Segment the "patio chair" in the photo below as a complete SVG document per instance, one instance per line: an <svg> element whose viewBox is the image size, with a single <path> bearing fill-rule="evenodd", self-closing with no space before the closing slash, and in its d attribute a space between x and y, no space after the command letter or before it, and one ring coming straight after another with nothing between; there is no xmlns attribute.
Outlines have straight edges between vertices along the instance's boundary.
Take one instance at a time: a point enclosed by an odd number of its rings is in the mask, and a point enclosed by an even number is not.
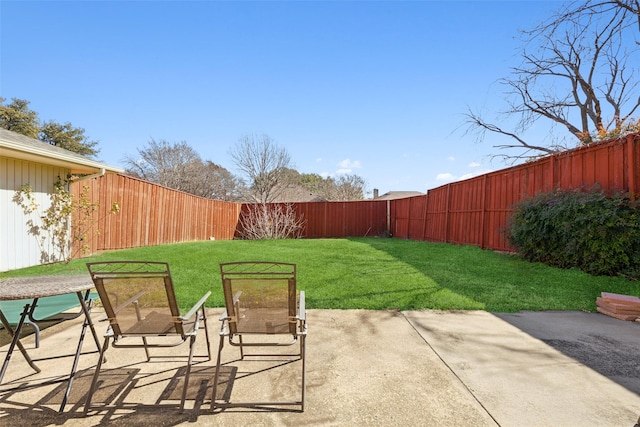
<svg viewBox="0 0 640 427"><path fill-rule="evenodd" d="M220 264L220 268L226 309L220 317L221 325L220 338L214 382L211 409L233 407L244 407L298 405L304 412L305 388L305 339L307 332L304 291L296 292L296 264L269 262L234 262ZM241 360L248 356L271 356L276 352L246 354L244 348L278 346L291 346L299 342L299 350L293 354L274 354L278 356L287 356L300 358L302 371L300 400L281 402L221 402L216 399L221 365L221 355L226 337L230 345L239 347Z"/></svg>
<svg viewBox="0 0 640 427"><path fill-rule="evenodd" d="M184 316L180 313L168 264L163 262L119 261L86 263L104 308L109 324L85 405L85 414L90 410L92 397L97 388L99 374L104 360L104 356L111 339L114 348L144 348L147 361L151 360L149 349L155 347L174 347L189 341L189 351L179 411L183 412L193 359L194 355L194 346L200 323L204 324L207 350L207 360L212 360L204 305L211 292L207 292ZM152 356L166 358L167 356Z"/></svg>

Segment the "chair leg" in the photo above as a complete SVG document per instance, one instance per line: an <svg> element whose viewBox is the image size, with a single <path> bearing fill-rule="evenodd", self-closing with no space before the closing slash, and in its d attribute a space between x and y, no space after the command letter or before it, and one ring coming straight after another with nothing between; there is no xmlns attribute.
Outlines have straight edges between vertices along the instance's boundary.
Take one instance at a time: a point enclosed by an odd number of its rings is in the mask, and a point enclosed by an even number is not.
<svg viewBox="0 0 640 427"><path fill-rule="evenodd" d="M224 345L224 341L225 337L221 334L220 341L218 351L216 367L214 378L213 390L212 395L210 411L214 411L216 407L216 400L220 369L221 361L221 355Z"/></svg>
<svg viewBox="0 0 640 427"><path fill-rule="evenodd" d="M149 362L151 359L148 347L148 343L146 337L142 337L143 345L145 352L147 360L145 361Z"/></svg>
<svg viewBox="0 0 640 427"><path fill-rule="evenodd" d="M180 406L180 413L184 413L184 409L190 376L195 342L196 337L191 335L189 346L190 347L188 360L183 389Z"/></svg>
<svg viewBox="0 0 640 427"><path fill-rule="evenodd" d="M208 356L208 360L209 362L212 358L211 351L209 334L208 330L207 321L205 310L205 307L203 305L202 310L202 317L204 328L205 333L207 350Z"/></svg>
<svg viewBox="0 0 640 427"><path fill-rule="evenodd" d="M109 345L109 341L110 337L106 337L103 345L100 351L99 355L99 359L96 368L89 391L86 399L85 406L83 414L87 415L88 411L90 408L92 397L95 392L97 388L97 383L99 375L100 370L104 360L105 360L104 355L107 350Z"/></svg>
<svg viewBox="0 0 640 427"><path fill-rule="evenodd" d="M305 335L300 336L300 350L301 354L302 372L302 381L301 388L302 386L301 403L301 410L304 411L305 400L306 382L306 354Z"/></svg>
<svg viewBox="0 0 640 427"><path fill-rule="evenodd" d="M66 405L77 370L80 355L82 351L82 347L84 342L84 338L86 334L87 328L89 326L91 321L90 317L90 308L89 306L87 313L89 313L89 316L86 316L84 320L74 359L71 372L69 378L68 383L60 408L58 412L62 414ZM83 299L79 292L79 298ZM81 304L85 303L81 300ZM91 307L91 302L88 303Z"/></svg>

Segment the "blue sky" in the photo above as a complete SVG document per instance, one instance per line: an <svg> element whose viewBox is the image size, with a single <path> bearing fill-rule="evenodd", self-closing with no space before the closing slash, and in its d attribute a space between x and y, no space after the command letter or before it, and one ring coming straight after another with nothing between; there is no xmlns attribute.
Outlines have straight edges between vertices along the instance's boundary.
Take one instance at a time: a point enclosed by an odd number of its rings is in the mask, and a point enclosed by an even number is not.
<svg viewBox="0 0 640 427"><path fill-rule="evenodd" d="M256 1L0 1L0 97L27 99L43 121L52 120L84 128L88 138L99 141L99 160L120 167L125 156L133 156L151 140L186 141L203 157L237 173L228 152L242 136L266 134L287 149L298 172L328 175L351 172L366 179L370 191L376 187L382 193L395 190L424 191L464 177L506 167L490 157L497 152L490 137L481 143L465 132L464 115L470 107L490 117L505 104L498 79L509 75L509 68L518 64L518 30L534 26L563 3L556 1Z"/></svg>

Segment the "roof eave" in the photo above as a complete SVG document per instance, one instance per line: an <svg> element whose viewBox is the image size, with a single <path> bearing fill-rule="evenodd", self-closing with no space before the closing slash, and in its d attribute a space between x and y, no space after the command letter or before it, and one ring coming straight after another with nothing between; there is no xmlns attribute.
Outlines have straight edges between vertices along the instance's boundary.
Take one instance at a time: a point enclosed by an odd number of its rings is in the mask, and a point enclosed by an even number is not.
<svg viewBox="0 0 640 427"><path fill-rule="evenodd" d="M0 156L13 158L33 162L44 163L69 169L71 173L78 174L91 174L100 172L103 170L115 173L123 173L123 169L107 165L103 163L82 157L78 155L70 153L55 153L36 147L29 147L27 151L23 145L4 139L2 139L0 147Z"/></svg>

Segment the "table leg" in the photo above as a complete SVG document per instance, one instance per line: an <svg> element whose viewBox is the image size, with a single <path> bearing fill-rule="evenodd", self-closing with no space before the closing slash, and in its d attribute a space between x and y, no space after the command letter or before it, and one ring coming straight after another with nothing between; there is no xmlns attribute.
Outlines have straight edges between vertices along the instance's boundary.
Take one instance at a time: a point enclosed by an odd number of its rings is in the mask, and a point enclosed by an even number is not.
<svg viewBox="0 0 640 427"><path fill-rule="evenodd" d="M1 383L8 367L12 354L16 346L19 348L25 359L34 370L39 373L41 369L37 367L20 341L20 334L26 317L29 311L29 305L27 304L24 309L19 322L15 330L14 331L2 311L0 309L0 320L6 329L12 337L12 340L10 345L1 370L0 371L0 383ZM37 304L37 298L33 300L32 305Z"/></svg>

